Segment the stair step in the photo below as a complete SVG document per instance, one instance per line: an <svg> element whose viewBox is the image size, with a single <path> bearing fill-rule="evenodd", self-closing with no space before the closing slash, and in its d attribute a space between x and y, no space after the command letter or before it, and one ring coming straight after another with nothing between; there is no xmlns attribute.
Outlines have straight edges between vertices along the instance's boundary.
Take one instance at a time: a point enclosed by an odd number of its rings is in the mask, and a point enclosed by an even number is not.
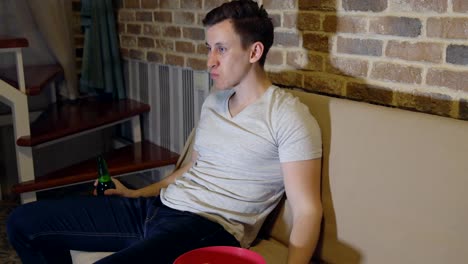
<svg viewBox="0 0 468 264"><path fill-rule="evenodd" d="M0 49L11 48L21 48L28 47L29 45L28 40L25 38L16 37L6 36L0 36Z"/></svg>
<svg viewBox="0 0 468 264"><path fill-rule="evenodd" d="M34 65L32 66L25 66L24 71L26 90L26 94L31 95L39 95L49 82L59 77L63 77L64 72L60 65ZM6 68L0 69L0 78L16 88L20 88L19 87L16 68L15 67L11 68Z"/></svg>
<svg viewBox="0 0 468 264"><path fill-rule="evenodd" d="M103 155L108 165L110 175L116 176L174 164L177 162L179 155L169 150L154 144L148 141L144 141L123 147L104 154ZM40 177L32 181L24 182L13 186L13 192L18 194L28 192L49 189L90 181L97 179L97 167L95 157L85 161L71 166Z"/></svg>
<svg viewBox="0 0 468 264"><path fill-rule="evenodd" d="M149 111L151 106L129 99L125 99L110 101L100 101L95 98L80 99L75 102L61 102L53 104L41 114L37 120L31 124L31 135L21 137L17 139L17 145L22 146L34 146L93 129L119 122Z"/></svg>

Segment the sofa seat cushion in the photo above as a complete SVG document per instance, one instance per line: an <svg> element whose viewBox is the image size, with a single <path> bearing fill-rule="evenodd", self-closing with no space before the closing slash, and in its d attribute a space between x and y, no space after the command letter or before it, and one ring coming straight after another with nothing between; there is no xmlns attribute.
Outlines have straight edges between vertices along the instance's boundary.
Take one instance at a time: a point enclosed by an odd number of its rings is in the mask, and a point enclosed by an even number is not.
<svg viewBox="0 0 468 264"><path fill-rule="evenodd" d="M88 264L93 263L109 255L113 254L113 252L92 252L82 251L70 250L70 252L72 259L72 263L75 264Z"/></svg>
<svg viewBox="0 0 468 264"><path fill-rule="evenodd" d="M267 240L262 240L254 246L250 248L253 251L258 253L263 256L268 264L282 264L287 263L288 247L278 241L273 239ZM90 252L70 250L73 264L86 264L93 263L113 253L111 252Z"/></svg>

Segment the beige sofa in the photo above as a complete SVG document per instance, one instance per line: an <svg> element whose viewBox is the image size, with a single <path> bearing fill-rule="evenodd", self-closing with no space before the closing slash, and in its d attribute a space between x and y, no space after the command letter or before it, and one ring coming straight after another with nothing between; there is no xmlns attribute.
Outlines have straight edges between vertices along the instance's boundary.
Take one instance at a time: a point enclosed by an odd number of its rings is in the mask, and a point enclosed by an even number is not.
<svg viewBox="0 0 468 264"><path fill-rule="evenodd" d="M468 263L468 257L468 190L468 122L436 116L296 91L291 91L307 104L322 128L324 151L322 181L322 197L324 209L324 216L320 241L316 253L317 262L354 264L359 263L426 263ZM263 239L251 249L263 255L269 264L286 263L288 234L290 230L291 218L286 200L274 222L268 239ZM91 253L73 251L74 263L89 263L107 253Z"/></svg>

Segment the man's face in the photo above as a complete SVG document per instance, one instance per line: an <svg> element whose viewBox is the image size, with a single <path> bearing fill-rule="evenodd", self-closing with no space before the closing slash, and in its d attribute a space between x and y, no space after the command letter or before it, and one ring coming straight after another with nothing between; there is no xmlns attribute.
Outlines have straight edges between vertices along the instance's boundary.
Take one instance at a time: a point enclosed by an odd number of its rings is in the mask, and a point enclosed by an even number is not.
<svg viewBox="0 0 468 264"><path fill-rule="evenodd" d="M216 89L226 89L233 88L241 83L243 79L249 71L251 65L250 60L250 49L244 49L242 48L240 36L235 32L230 20L225 20L206 29L206 42L208 50L208 57L207 66Z"/></svg>

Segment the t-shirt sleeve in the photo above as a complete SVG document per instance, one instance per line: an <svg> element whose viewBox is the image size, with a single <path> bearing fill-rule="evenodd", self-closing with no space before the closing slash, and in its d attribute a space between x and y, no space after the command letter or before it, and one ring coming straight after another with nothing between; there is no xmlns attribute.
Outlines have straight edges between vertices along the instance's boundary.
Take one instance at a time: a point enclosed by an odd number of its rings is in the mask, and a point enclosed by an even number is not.
<svg viewBox="0 0 468 264"><path fill-rule="evenodd" d="M279 106L277 114L276 127L276 136L280 162L286 162L306 160L320 158L322 155L322 144L320 128L315 118L311 115L307 106L302 103L296 98L291 97Z"/></svg>

